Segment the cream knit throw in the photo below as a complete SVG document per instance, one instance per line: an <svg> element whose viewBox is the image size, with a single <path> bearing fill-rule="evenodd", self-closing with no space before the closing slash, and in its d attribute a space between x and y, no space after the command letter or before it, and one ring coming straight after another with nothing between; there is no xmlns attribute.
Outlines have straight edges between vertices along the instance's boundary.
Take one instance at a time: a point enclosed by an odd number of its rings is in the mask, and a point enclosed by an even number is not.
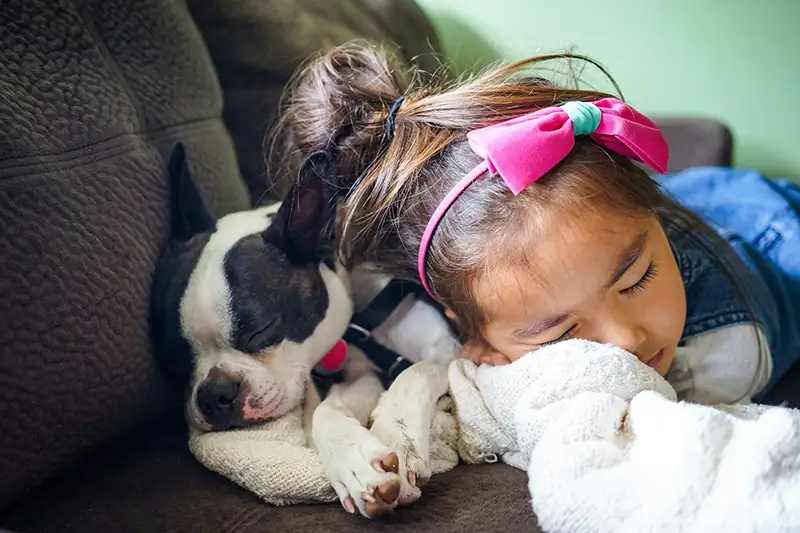
<svg viewBox="0 0 800 533"><path fill-rule="evenodd" d="M307 504L333 502L337 500L336 495L326 478L318 455L308 441L303 425L303 408L301 407L279 419L254 427L221 432L204 433L194 430L190 431L189 448L201 464L256 494L266 502L274 505ZM432 474L438 474L454 468L457 463L456 447L457 429L452 413L452 402L447 396L437 403L439 410L433 420L430 454Z"/></svg>
<svg viewBox="0 0 800 533"><path fill-rule="evenodd" d="M268 503L275 505L330 502L336 501L336 495L325 476L317 453L308 445L302 422L302 407L281 418L256 427L222 432L204 433L194 431L190 433L189 446L191 451L203 465L253 492Z"/></svg>
<svg viewBox="0 0 800 533"><path fill-rule="evenodd" d="M456 361L450 368L451 392L456 403L461 434L460 451L465 460L476 463L496 453L503 461L528 472L532 506L541 528L548 533L706 532L745 533L800 532L800 410L761 406L703 406L677 402L674 391L664 379L633 356L613 347L575 340L550 346L507 366L477 368L469 361Z"/></svg>

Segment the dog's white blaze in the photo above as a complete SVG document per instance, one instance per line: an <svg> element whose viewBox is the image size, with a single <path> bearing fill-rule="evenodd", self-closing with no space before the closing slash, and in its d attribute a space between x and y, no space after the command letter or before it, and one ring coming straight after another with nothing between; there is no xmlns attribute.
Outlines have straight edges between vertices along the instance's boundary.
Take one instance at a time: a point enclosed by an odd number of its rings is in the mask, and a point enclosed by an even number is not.
<svg viewBox="0 0 800 533"><path fill-rule="evenodd" d="M268 228L275 209L273 205L249 211L234 213L221 218L217 224L217 230L212 234L199 259L196 267L190 278L180 305L181 327L184 335L189 341L195 351L214 347L218 349L225 347L232 330L230 303L231 297L224 271L224 259L229 250L240 240L247 236L262 232Z"/></svg>

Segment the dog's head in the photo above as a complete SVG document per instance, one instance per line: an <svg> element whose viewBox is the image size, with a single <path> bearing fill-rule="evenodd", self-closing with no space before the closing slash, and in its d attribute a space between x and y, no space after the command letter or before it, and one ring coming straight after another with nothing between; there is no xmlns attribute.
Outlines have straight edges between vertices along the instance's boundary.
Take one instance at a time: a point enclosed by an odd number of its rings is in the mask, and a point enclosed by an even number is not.
<svg viewBox="0 0 800 533"><path fill-rule="evenodd" d="M264 207L225 216L217 221L211 216L190 176L182 144L174 147L169 164L171 189L172 237L155 273L152 298L153 333L156 355L164 370L188 386L186 411L189 422L201 430L221 430L248 425L279 417L298 406L302 401L311 369L343 334L352 313L347 277L332 259L332 225L336 208L330 203L324 178L328 162L323 153L312 156L304 165L297 180L280 207Z"/></svg>

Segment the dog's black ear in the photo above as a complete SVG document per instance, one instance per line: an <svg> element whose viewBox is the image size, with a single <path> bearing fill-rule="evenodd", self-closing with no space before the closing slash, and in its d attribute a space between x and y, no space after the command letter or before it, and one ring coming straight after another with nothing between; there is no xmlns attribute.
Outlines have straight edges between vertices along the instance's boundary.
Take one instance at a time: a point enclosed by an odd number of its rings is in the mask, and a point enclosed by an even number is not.
<svg viewBox="0 0 800 533"><path fill-rule="evenodd" d="M264 239L281 248L293 262L304 263L317 261L329 250L332 239L332 226L335 215L335 205L331 197L328 181L331 164L329 155L324 152L317 152L308 157L300 170L299 175L284 199L271 225L264 233Z"/></svg>
<svg viewBox="0 0 800 533"><path fill-rule="evenodd" d="M196 234L214 230L216 221L207 208L193 180L187 164L184 143L176 142L172 149L168 164L168 169L170 184L170 206L173 238L184 241Z"/></svg>

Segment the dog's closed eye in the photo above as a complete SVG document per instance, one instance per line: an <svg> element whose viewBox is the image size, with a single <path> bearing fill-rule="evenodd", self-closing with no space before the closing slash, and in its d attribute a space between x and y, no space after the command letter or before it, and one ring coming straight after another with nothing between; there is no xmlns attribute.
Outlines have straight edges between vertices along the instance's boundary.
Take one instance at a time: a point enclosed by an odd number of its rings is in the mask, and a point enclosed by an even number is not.
<svg viewBox="0 0 800 533"><path fill-rule="evenodd" d="M278 326L280 325L280 315L276 315L268 321L264 326L257 330L249 332L242 336L245 341L243 347L243 351L250 354L254 354L259 353L266 348L277 345L283 340L283 336L281 330Z"/></svg>

